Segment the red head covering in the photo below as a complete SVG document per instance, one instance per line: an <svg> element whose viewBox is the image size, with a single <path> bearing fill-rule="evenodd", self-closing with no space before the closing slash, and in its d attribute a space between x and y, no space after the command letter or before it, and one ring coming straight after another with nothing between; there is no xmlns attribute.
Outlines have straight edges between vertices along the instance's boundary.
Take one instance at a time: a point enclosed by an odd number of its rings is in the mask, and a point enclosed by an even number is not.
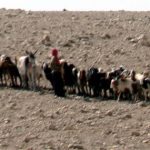
<svg viewBox="0 0 150 150"><path fill-rule="evenodd" d="M57 57L58 55L58 51L55 47L53 50L52 48L51 55Z"/></svg>

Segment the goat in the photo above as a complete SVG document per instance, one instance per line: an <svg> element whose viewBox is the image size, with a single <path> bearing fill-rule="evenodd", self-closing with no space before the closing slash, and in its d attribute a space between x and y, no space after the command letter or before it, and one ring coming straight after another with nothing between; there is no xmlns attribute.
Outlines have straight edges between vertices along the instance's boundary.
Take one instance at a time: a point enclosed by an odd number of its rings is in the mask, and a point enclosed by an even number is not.
<svg viewBox="0 0 150 150"><path fill-rule="evenodd" d="M144 95L144 100L147 100L148 96L150 92L150 80L149 73L147 72L145 72L142 74L139 73L135 74L135 78L140 85L142 89L143 97Z"/></svg>
<svg viewBox="0 0 150 150"><path fill-rule="evenodd" d="M44 72L45 77L51 84L53 88L52 74L52 70L48 64L49 63L45 63L45 61L42 65L42 68Z"/></svg>
<svg viewBox="0 0 150 150"><path fill-rule="evenodd" d="M0 54L0 76L1 84L3 85L4 84L3 79L3 77L6 85L7 83L5 70L2 68L2 61L3 63L8 56L6 54L2 54L1 56Z"/></svg>
<svg viewBox="0 0 150 150"><path fill-rule="evenodd" d="M15 63L13 63L10 57L6 56L5 57L4 56L2 60L1 58L2 63L1 61L0 67L2 72L2 74L4 77L6 81L6 75L8 75L8 76L11 80L11 86L18 86L17 81L18 77L19 78L20 86L22 86L22 82L21 77L19 73L18 69ZM1 76L1 80L4 80L2 79L3 77ZM4 82L7 84L7 81Z"/></svg>
<svg viewBox="0 0 150 150"><path fill-rule="evenodd" d="M137 100L137 97L139 93L140 87L138 82L136 82L134 75L134 71L132 75L130 76L132 77L127 77L121 76L124 74L122 74L116 78L111 80L111 87L115 93L115 94L119 95L118 96L117 100L119 101L122 94L128 92L129 95L130 93L130 97L127 98L129 98L135 100L133 101Z"/></svg>
<svg viewBox="0 0 150 150"><path fill-rule="evenodd" d="M40 85L41 81L41 78L45 80L46 78L44 74L43 65L40 64L36 62L35 71L36 77L35 75L36 81L37 88L38 87L42 86Z"/></svg>
<svg viewBox="0 0 150 150"><path fill-rule="evenodd" d="M144 96L144 99L147 100L150 93L150 78L147 78L143 79L143 83L142 86L143 90L144 94L143 92Z"/></svg>
<svg viewBox="0 0 150 150"><path fill-rule="evenodd" d="M37 52L36 50L34 53L26 51L27 56L26 54L26 56L21 56L18 60L18 65L17 63L19 71L19 72L21 76L23 84L23 87L28 88L28 87L32 89L33 90L35 90L37 86L36 83L36 66L37 64L35 58L36 60L35 55Z"/></svg>
<svg viewBox="0 0 150 150"><path fill-rule="evenodd" d="M76 79L75 74L73 74L73 70L75 67L75 65L73 64L69 64L68 62L65 62L61 63L61 70L62 76L64 83L65 86L67 90L67 92L72 93L73 92L74 94L75 90L75 86L77 81L75 81Z"/></svg>
<svg viewBox="0 0 150 150"><path fill-rule="evenodd" d="M121 94L127 91L129 91L130 95L132 92L132 85L133 81L131 79L127 78L123 80L121 79L112 79L111 81L111 85L109 86L113 89L114 93L119 97L117 97L117 101L120 101Z"/></svg>
<svg viewBox="0 0 150 150"><path fill-rule="evenodd" d="M78 70L77 77L77 81L78 93L81 94L85 95L88 94L87 81L87 75L86 77L87 73L86 75L86 70L82 69L79 71Z"/></svg>
<svg viewBox="0 0 150 150"><path fill-rule="evenodd" d="M100 85L99 82L100 84L100 79L98 75L98 69L94 67L91 67L87 72L87 83L89 88L89 92L90 96L92 96L92 92L93 92L93 96L99 96L100 89Z"/></svg>
<svg viewBox="0 0 150 150"><path fill-rule="evenodd" d="M149 87L149 78L150 80L148 72L140 73L136 73L136 72L132 70L130 75L132 80L138 84L139 93L139 97L142 98L144 97L145 100L147 100L148 94L150 92Z"/></svg>

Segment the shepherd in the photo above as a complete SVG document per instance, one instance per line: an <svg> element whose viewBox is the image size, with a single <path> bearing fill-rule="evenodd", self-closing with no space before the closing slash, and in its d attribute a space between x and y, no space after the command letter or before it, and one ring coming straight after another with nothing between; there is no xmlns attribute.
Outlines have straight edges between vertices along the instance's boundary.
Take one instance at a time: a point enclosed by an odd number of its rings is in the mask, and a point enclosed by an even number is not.
<svg viewBox="0 0 150 150"><path fill-rule="evenodd" d="M54 91L55 95L63 97L61 96L65 96L64 83L64 82L62 78L61 69L61 65L58 55L58 49L55 48L51 50L51 59L50 66L52 70L52 84Z"/></svg>

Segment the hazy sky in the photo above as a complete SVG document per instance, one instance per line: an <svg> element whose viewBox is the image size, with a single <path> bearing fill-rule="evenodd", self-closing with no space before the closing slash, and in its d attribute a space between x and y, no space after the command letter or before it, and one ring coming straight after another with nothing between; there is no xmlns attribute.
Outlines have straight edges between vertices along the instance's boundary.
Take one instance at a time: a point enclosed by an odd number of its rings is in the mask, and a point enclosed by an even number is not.
<svg viewBox="0 0 150 150"><path fill-rule="evenodd" d="M130 10L145 11L150 10L150 0L0 0L0 8L7 8L19 9L17 8L28 10L61 10L64 8L68 9L69 10L91 10Z"/></svg>

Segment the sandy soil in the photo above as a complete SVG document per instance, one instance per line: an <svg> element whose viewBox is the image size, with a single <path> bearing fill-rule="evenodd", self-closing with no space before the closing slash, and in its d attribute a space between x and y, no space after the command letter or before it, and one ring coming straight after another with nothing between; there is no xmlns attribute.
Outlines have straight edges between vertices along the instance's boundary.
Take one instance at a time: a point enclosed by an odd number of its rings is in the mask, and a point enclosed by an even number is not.
<svg viewBox="0 0 150 150"><path fill-rule="evenodd" d="M92 150L150 150L150 107L149 103L138 102L134 104L124 101L118 103L112 100L107 100L103 101L98 98L86 98L68 94L67 98L59 98L54 96L53 91L42 90L37 92L0 87L0 150L71 150L75 149ZM130 69L134 69L140 72L143 71L146 66L150 64L150 19L149 12L126 12L122 11L116 12L71 12L67 11L63 12L27 12L20 10L10 10L0 9L0 54L8 54L14 58L25 54L25 50L34 51L38 49L37 58L39 62L47 61L49 50L55 46L59 49L62 57L73 63L80 68L87 68L93 65L97 67L101 67L105 70L109 70L113 67L119 66L121 64Z"/></svg>

